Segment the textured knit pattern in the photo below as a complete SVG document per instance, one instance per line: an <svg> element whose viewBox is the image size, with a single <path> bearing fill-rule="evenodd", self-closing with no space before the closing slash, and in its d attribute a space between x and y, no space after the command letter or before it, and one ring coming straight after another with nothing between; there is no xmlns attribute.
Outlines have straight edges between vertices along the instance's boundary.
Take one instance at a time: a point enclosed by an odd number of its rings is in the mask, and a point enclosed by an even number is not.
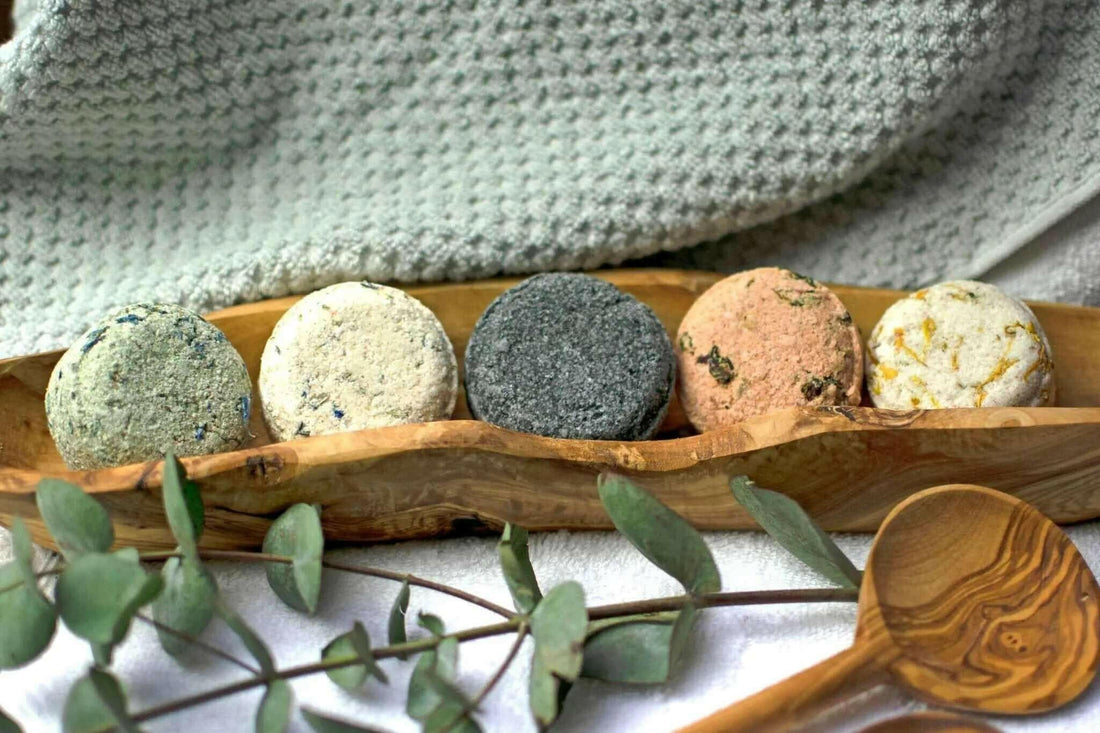
<svg viewBox="0 0 1100 733"><path fill-rule="evenodd" d="M1086 0L910 0L903 2L516 2L380 3L220 0L40 0L36 12L22 11L16 39L0 48L0 356L61 346L113 305L157 297L200 310L365 277L380 281L453 278L595 266L744 233L682 254L691 265L734 267L777 262L825 278L903 285L981 274L1097 185L1100 4Z"/></svg>

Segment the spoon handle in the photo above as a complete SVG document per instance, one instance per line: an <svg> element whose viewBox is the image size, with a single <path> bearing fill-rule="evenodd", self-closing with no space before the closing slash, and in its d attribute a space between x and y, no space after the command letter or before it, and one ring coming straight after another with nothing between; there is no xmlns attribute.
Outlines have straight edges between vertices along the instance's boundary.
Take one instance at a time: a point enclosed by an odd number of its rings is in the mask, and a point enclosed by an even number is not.
<svg viewBox="0 0 1100 733"><path fill-rule="evenodd" d="M788 730L798 723L807 720L831 705L853 696L888 679L888 666L896 656L895 649L888 639L871 637L857 640L853 646L793 676L712 714L682 729L679 733L735 733L741 731L762 732L774 730Z"/></svg>

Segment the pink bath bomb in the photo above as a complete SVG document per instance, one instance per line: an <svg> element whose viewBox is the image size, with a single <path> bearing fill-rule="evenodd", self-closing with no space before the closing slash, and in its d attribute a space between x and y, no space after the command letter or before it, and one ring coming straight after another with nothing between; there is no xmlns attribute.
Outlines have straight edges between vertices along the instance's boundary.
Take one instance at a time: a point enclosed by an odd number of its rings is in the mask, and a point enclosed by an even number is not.
<svg viewBox="0 0 1100 733"><path fill-rule="evenodd" d="M810 278L783 269L768 267L738 273L716 283L694 302L680 325L675 346L679 363L679 398L690 421L700 432L732 425L747 418L783 408L804 405L859 405L863 373L862 345L859 331L842 302L827 288Z"/></svg>

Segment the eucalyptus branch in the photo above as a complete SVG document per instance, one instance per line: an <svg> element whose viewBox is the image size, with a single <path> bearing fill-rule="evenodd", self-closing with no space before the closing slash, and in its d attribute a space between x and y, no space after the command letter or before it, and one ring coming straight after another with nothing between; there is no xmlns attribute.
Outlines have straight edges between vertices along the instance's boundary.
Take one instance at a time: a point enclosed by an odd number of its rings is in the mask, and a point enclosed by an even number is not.
<svg viewBox="0 0 1100 733"><path fill-rule="evenodd" d="M724 607L728 606L838 601L852 601L856 599L855 593L844 589L796 589L781 590L701 594L695 597L679 596L598 606L588 609L589 618L594 620L656 612L664 610L678 610L690 599L699 607ZM524 616L514 615L509 621L467 629L440 637L434 636L406 643L372 649L372 657L376 660L403 656L433 649L445 638L453 638L461 642L519 631L529 623ZM133 721L139 723L265 685L270 679L259 676L150 708L132 716ZM361 664L363 660L357 655L338 657L276 671L270 678L286 680Z"/></svg>
<svg viewBox="0 0 1100 733"><path fill-rule="evenodd" d="M692 627L695 609L754 604L844 602L856 601L862 575L796 502L734 476L733 492L744 508L787 549L841 588L722 592L718 567L703 538L687 521L624 477L603 473L596 485L600 499L617 530L650 561L681 583L685 595L586 607L582 587L570 580L542 592L530 561L527 530L506 525L498 547L502 573L517 612L461 589L406 573L325 560L320 507L303 503L293 505L274 521L264 538L264 552L198 549L204 518L200 489L186 478L182 466L171 454L165 460L163 494L166 521L178 543L177 551L138 553L134 547L111 551L116 539L106 509L77 486L50 478L40 482L35 500L55 542L66 549L69 563L34 573L30 535L20 521L14 522L14 562L0 567L0 662L17 667L39 656L49 644L59 617L72 632L91 643L98 661L120 643L133 617L157 629L164 649L174 654L184 641L248 671L248 678L128 715L124 690L106 668L95 667L73 685L64 711L66 725L97 732L134 725L258 687L268 687L258 712L266 731L283 731L294 708L285 681L325 671L341 687L357 688L371 675L384 684L388 680L376 661L433 652L434 660L422 657L409 687L409 715L441 731L478 726L470 717L505 676L534 626L537 633L535 660L560 659L557 670L534 664L529 692L531 713L541 729L552 724L559 714L561 684L574 681L580 673L612 682L665 682ZM373 648L362 622L324 647L319 661L278 670L266 644L224 601L200 559L264 563L268 585L285 605L307 614L316 611L324 568L403 583L388 613L388 646ZM410 585L449 595L503 617L502 622L445 633L443 620L427 613L419 623L433 633L408 642L406 618ZM472 700L455 687L458 642L515 633L509 652ZM198 638L215 614L223 619L255 660L255 666ZM39 593L5 593L60 573L54 602ZM158 576L149 574L140 561L170 561ZM153 619L137 610L152 601Z"/></svg>
<svg viewBox="0 0 1100 733"><path fill-rule="evenodd" d="M409 574L401 573L368 566L351 565L323 559L322 566L334 570L402 582L406 581L411 585L421 587L451 596L481 607L505 618L511 618L515 613L488 600L454 587ZM200 549L198 554L201 558L209 560L232 560L250 562L268 562L289 564L293 562L293 558L287 556L245 551L217 550ZM181 556L178 551L141 553L141 559L145 561L161 561Z"/></svg>
<svg viewBox="0 0 1100 733"><path fill-rule="evenodd" d="M133 715L132 720L138 723L268 684L273 678L286 680L361 664L363 660L357 655L330 659L275 671L272 675L255 677L161 705ZM418 640L371 650L374 660L397 657L433 649L445 638L453 638L461 642L494 636L514 631L527 622L519 616L509 621L465 630L441 637L433 636Z"/></svg>

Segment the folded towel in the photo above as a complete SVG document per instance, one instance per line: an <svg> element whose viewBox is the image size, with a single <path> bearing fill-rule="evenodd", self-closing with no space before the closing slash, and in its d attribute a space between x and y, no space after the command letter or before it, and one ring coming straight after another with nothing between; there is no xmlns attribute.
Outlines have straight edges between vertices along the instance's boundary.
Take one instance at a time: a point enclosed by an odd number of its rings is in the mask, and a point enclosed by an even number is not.
<svg viewBox="0 0 1100 733"><path fill-rule="evenodd" d="M551 269L587 268L718 239L673 260L709 268L783 263L825 279L900 286L982 274L1098 189L1100 142L1095 123L1100 107L1100 4L1086 0L910 0L888 3L761 2L523 3L491 2L367 4L284 0L106 0L94 3L42 0L20 12L16 38L0 48L0 357L61 346L111 306L153 297L204 309L365 277L377 280L464 278Z"/></svg>

